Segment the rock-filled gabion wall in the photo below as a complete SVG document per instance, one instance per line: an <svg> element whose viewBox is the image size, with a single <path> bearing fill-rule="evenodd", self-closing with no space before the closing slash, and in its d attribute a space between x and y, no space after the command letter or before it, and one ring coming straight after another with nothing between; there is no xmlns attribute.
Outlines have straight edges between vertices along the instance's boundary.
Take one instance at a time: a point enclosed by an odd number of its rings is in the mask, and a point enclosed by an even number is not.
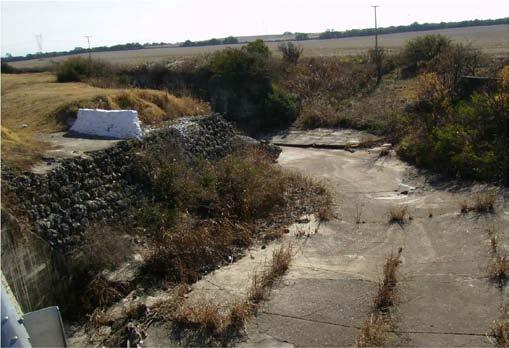
<svg viewBox="0 0 509 348"><path fill-rule="evenodd" d="M243 146L252 146L258 143L252 139L237 135L231 125L218 115L200 117L184 118L166 128L152 131L142 140L122 141L109 149L88 153L86 158L74 158L62 160L56 168L45 174L36 174L29 172L18 173L3 167L2 174L4 189L15 194L22 209L26 211L34 226L35 232L60 252L64 252L79 244L87 225L92 222L117 219L140 198L142 184L132 178L132 162L137 151L175 151L186 157L199 157L211 160L221 158L236 148ZM277 155L277 150L271 149Z"/></svg>

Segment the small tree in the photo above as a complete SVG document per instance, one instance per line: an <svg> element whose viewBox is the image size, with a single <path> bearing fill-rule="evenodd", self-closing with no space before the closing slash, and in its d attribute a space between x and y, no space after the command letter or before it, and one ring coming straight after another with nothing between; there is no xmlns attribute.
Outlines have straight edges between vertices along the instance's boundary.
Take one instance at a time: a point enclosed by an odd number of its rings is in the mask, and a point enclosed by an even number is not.
<svg viewBox="0 0 509 348"><path fill-rule="evenodd" d="M256 40L251 42L249 42L246 46L242 47L250 54L258 55L259 56L263 58L268 59L270 56L270 50L263 40L259 39Z"/></svg>
<svg viewBox="0 0 509 348"><path fill-rule="evenodd" d="M239 42L239 41L236 37L230 36L223 39L223 44L238 44Z"/></svg>
<svg viewBox="0 0 509 348"><path fill-rule="evenodd" d="M458 43L448 47L438 54L428 65L428 70L436 73L441 80L443 84L447 86L454 95L458 96L462 94L461 88L462 88L461 84L463 76L468 75L475 76L477 71L485 62L486 58L480 51L471 47L471 46Z"/></svg>
<svg viewBox="0 0 509 348"><path fill-rule="evenodd" d="M418 37L407 42L400 58L404 68L404 72L410 75L414 75L424 68L426 68L426 65L441 53L451 46L451 40L445 36L437 34L439 35L427 35Z"/></svg>
<svg viewBox="0 0 509 348"><path fill-rule="evenodd" d="M282 54L283 58L284 61L289 63L292 64L296 64L302 54L303 50L302 47L298 46L291 42L287 42L279 45L278 48Z"/></svg>
<svg viewBox="0 0 509 348"><path fill-rule="evenodd" d="M296 33L295 35L295 39L298 41L307 40L309 39L309 37L307 33Z"/></svg>
<svg viewBox="0 0 509 348"><path fill-rule="evenodd" d="M384 49L379 47L374 49L370 49L368 52L368 62L375 65L376 69L377 82L380 82L383 74L384 74L384 63L386 55L386 53Z"/></svg>

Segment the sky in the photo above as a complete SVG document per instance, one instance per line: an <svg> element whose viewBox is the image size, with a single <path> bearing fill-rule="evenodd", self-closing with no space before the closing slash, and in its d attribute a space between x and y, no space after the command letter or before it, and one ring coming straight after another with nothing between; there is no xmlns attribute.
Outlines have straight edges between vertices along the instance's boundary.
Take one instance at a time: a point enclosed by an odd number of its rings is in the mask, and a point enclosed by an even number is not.
<svg viewBox="0 0 509 348"><path fill-rule="evenodd" d="M91 36L91 47L133 42L181 42L187 40L202 40L216 37L279 34L286 32L321 32L327 29L341 30L373 27L374 15L370 5L378 4L378 25L382 27L394 25L404 25L416 22L458 21L472 19L495 19L509 16L509 1L501 0L252 0L179 0L41 1L5 1L1 0L1 54L23 55L39 51L35 35L42 34L42 51L68 50L78 47L87 47L86 35Z"/></svg>

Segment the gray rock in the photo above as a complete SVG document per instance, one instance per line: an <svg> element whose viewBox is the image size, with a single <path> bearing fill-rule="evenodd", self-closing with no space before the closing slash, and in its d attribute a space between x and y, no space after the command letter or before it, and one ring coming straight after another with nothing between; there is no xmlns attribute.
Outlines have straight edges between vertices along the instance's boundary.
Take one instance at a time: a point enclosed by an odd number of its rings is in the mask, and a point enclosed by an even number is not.
<svg viewBox="0 0 509 348"><path fill-rule="evenodd" d="M85 205L81 204L77 204L72 207L72 215L75 219L79 220L83 218L86 214L87 213L87 209Z"/></svg>

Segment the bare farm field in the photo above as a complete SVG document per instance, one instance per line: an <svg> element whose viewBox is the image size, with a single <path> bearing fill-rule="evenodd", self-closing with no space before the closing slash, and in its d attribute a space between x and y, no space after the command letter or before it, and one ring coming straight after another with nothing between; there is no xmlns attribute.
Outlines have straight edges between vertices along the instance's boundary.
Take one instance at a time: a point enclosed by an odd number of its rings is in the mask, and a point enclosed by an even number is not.
<svg viewBox="0 0 509 348"><path fill-rule="evenodd" d="M456 42L461 42L483 50L486 53L499 56L509 54L508 36L509 32L509 25L495 25L487 26L413 32L382 35L380 37L380 44L385 48L391 51L396 51L402 48L409 39L428 34L444 34ZM123 51L93 53L94 57L106 60L112 63L127 65L161 61L182 57L190 57L214 52L230 46L239 46L237 45L218 45L214 46L186 47L165 47ZM373 45L374 39L371 35L363 37L357 37L323 40L311 40L298 42L304 49L304 56L342 56L363 54ZM13 67L20 68L42 67L53 61L57 62L65 59L70 56L57 57L59 58L20 61L12 63ZM273 52L277 52L278 42L266 42Z"/></svg>

